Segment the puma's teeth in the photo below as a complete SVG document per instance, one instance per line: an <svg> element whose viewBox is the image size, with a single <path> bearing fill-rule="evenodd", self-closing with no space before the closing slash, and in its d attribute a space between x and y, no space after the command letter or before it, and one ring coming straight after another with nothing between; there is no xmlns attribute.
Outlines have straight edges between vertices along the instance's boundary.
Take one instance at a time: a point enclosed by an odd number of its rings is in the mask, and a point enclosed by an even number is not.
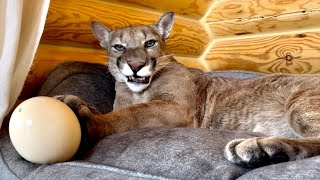
<svg viewBox="0 0 320 180"><path fill-rule="evenodd" d="M151 77L147 76L145 77L133 76L127 76L129 82L142 83L147 84L145 83L149 83L149 78Z"/></svg>
<svg viewBox="0 0 320 180"><path fill-rule="evenodd" d="M135 78L134 76L128 76L128 80L132 81L136 79Z"/></svg>

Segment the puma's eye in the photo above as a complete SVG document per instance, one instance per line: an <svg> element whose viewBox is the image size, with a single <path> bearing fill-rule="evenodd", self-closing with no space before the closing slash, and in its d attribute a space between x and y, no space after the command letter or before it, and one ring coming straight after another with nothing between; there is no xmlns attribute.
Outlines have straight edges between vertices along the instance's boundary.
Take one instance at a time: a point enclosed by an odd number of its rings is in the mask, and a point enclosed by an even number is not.
<svg viewBox="0 0 320 180"><path fill-rule="evenodd" d="M152 39L145 42L145 47L153 47L155 45L156 41Z"/></svg>
<svg viewBox="0 0 320 180"><path fill-rule="evenodd" d="M119 44L117 44L113 46L117 51L124 51L125 49L125 47Z"/></svg>

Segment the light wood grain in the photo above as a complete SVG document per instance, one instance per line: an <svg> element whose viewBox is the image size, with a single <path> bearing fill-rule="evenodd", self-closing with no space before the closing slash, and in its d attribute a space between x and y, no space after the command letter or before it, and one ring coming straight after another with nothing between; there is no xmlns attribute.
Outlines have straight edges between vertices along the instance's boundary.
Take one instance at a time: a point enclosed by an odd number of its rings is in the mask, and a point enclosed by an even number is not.
<svg viewBox="0 0 320 180"><path fill-rule="evenodd" d="M85 48L74 47L68 46L58 46L47 44L40 44L37 50L34 60L37 61L76 61L74 60L80 61L95 62L99 61L103 61L107 62L107 55L105 50L101 48L97 49Z"/></svg>
<svg viewBox="0 0 320 180"><path fill-rule="evenodd" d="M169 11L173 11L177 14L184 15L182 16L186 16L189 18L200 19L206 12L210 5L213 0L160 0L109 0L103 0L105 1L120 4L126 6L130 6L141 9L146 9L156 11L164 12Z"/></svg>
<svg viewBox="0 0 320 180"><path fill-rule="evenodd" d="M320 0L217 0L214 5L210 12L206 18L206 22L243 18L247 18L263 16L271 16L290 13L300 11L316 9L320 9Z"/></svg>
<svg viewBox="0 0 320 180"><path fill-rule="evenodd" d="M175 59L180 63L188 67L199 69L203 71L208 71L208 69L201 64L203 63L201 63L199 58L186 57L178 56L174 56Z"/></svg>
<svg viewBox="0 0 320 180"><path fill-rule="evenodd" d="M91 22L95 20L100 22L112 29L130 25L147 24L152 24L156 22L162 14L162 13L142 11L141 10L118 5L97 0L88 0L84 1L72 0L52 0L50 6L48 15L44 31L41 42L49 44L58 45L91 48L98 48L99 46L91 32ZM201 55L205 47L210 40L209 35L201 23L197 21L179 17L176 17L176 21L169 39L167 40L167 44L170 51L175 54L180 55L197 56Z"/></svg>
<svg viewBox="0 0 320 180"><path fill-rule="evenodd" d="M264 33L281 32L295 30L312 28L316 28L320 27L320 11L308 11L304 13L299 12L287 15L280 15L276 17L272 16L265 18L258 18L239 20L225 21L221 21L209 23L210 28L215 37L221 38L235 35L236 36L251 34Z"/></svg>
<svg viewBox="0 0 320 180"><path fill-rule="evenodd" d="M287 73L320 73L320 28L318 31L301 33L291 33L283 35L279 35L267 36L234 40L218 41L214 43L212 48L205 57L205 58L210 65L211 69L228 70L233 69L238 70L257 71L255 72L272 73L280 72Z"/></svg>

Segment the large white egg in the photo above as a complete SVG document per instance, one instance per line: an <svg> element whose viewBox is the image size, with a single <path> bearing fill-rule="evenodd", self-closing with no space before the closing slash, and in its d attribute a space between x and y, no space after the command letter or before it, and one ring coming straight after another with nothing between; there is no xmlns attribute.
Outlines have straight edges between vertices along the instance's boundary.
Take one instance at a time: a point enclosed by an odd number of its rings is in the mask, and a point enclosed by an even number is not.
<svg viewBox="0 0 320 180"><path fill-rule="evenodd" d="M60 101L50 97L43 97L35 97L27 100L18 105L12 114L9 124L9 133L13 146L22 157L31 162L41 164L48 164L61 162L69 160L73 157L79 147L81 139L81 130L80 125L76 116L72 110L67 105Z"/></svg>

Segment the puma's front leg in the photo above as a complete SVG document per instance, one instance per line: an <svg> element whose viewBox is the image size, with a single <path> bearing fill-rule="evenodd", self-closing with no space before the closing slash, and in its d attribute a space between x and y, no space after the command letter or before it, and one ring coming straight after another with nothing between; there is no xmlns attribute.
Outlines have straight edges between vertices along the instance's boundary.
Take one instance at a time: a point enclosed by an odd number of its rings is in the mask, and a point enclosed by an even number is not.
<svg viewBox="0 0 320 180"><path fill-rule="evenodd" d="M183 106L173 102L169 102L157 100L144 103L134 105L116 110L107 114L101 115L94 115L92 119L87 123L88 135L95 138L95 139L99 139L107 135L118 132L126 131L132 129L152 127L189 127L193 126L193 118L188 109Z"/></svg>
<svg viewBox="0 0 320 180"><path fill-rule="evenodd" d="M101 114L93 108L88 107L86 103L76 96L70 95L63 95L61 96L57 96L55 97L68 105L76 114L79 119L81 126L83 135L92 140L99 140L105 136L116 132L120 132L132 129L151 127L188 127L193 126L193 116L187 108L183 106L173 102L169 102L157 100L146 103L138 104L116 110L107 114Z"/></svg>

